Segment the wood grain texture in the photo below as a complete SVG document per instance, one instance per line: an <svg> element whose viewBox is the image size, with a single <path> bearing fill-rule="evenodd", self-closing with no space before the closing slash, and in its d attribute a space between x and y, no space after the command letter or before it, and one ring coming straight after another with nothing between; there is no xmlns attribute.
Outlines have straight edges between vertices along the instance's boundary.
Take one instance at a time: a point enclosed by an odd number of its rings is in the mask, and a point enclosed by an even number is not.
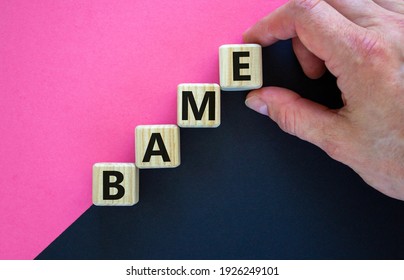
<svg viewBox="0 0 404 280"><path fill-rule="evenodd" d="M220 85L213 83L184 83L177 86L177 125L184 128L214 128L220 126L220 114L221 110L220 97Z"/></svg>
<svg viewBox="0 0 404 280"><path fill-rule="evenodd" d="M99 206L131 206L135 204L139 201L139 170L134 163L95 163L93 167L92 196L93 204ZM118 199L113 199L114 195L116 197L119 193L118 188L124 188L124 195ZM108 192L111 197L110 198L104 197L104 183L108 188ZM122 182L115 176L111 174L122 173ZM120 185L121 187L116 188L116 185ZM103 181L107 178L107 182Z"/></svg>
<svg viewBox="0 0 404 280"><path fill-rule="evenodd" d="M262 47L257 44L231 44L229 45L224 45L220 46L219 51L220 86L223 91L240 91L261 88L263 83L262 70Z"/></svg>
<svg viewBox="0 0 404 280"><path fill-rule="evenodd" d="M178 125L138 125L135 130L135 148L136 166L139 168L172 168L180 165L180 131Z"/></svg>

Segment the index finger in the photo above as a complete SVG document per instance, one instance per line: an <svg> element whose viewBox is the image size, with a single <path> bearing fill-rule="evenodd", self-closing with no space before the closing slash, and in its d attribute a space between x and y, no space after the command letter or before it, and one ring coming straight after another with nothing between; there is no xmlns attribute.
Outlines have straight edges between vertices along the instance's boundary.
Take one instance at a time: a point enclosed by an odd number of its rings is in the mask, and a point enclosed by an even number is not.
<svg viewBox="0 0 404 280"><path fill-rule="evenodd" d="M294 37L298 37L307 49L325 62L330 62L332 68L332 64L333 57L337 57L339 61L344 60L348 60L352 58L353 49L357 49L357 44L362 43L365 39L366 34L365 29L351 22L326 2L319 0L295 0L289 2L261 20L244 33L244 41L250 43L254 42L266 46L270 45L279 40L286 40ZM331 73L335 69L330 69ZM338 72L333 74L338 76Z"/></svg>

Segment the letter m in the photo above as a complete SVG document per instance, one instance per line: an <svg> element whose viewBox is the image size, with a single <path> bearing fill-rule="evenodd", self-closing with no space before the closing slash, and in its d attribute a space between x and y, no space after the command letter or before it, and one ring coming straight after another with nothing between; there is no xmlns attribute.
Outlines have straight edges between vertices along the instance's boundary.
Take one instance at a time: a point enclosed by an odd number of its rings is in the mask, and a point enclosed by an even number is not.
<svg viewBox="0 0 404 280"><path fill-rule="evenodd" d="M195 118L195 120L201 120L205 111L208 103L209 105L208 109L209 113L208 118L210 120L215 120L215 91L206 91L203 98L200 108L198 108L192 91L182 91L182 120L188 120L188 107L189 109L188 103L190 106L193 114Z"/></svg>

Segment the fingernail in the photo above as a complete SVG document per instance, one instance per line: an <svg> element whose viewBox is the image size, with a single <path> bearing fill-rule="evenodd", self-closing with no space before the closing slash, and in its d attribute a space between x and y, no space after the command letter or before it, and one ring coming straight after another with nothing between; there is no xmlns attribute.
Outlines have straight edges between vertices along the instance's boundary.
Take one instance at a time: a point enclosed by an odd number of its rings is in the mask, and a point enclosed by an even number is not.
<svg viewBox="0 0 404 280"><path fill-rule="evenodd" d="M247 98L245 102L246 106L251 109L261 114L268 116L268 108L266 104L260 98L256 96L252 96L248 98Z"/></svg>

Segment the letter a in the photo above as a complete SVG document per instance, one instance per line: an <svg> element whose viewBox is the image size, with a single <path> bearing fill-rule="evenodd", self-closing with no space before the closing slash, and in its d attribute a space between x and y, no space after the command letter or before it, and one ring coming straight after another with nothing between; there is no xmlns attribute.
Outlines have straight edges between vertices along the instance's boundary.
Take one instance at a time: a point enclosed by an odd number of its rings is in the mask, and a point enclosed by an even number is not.
<svg viewBox="0 0 404 280"><path fill-rule="evenodd" d="M135 128L135 152L136 166L141 169L146 168L173 168L180 165L180 131L177 125L168 124L164 125L140 125Z"/></svg>
<svg viewBox="0 0 404 280"><path fill-rule="evenodd" d="M170 159L163 141L162 137L160 133L152 133L150 139L149 143L146 150L143 160L143 162L150 162L151 156L161 156L164 162L170 162ZM154 150L154 148L156 141L159 148L158 150Z"/></svg>

